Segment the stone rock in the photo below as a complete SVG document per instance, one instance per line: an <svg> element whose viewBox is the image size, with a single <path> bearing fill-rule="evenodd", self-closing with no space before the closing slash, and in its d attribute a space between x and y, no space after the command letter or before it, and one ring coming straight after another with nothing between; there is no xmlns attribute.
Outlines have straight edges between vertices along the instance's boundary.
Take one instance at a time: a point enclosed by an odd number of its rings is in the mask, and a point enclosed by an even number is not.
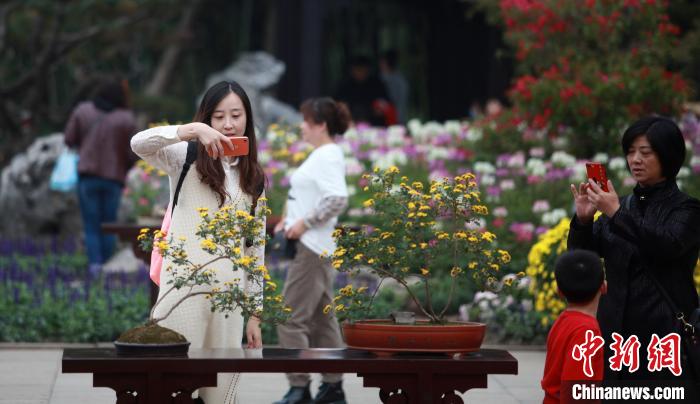
<svg viewBox="0 0 700 404"><path fill-rule="evenodd" d="M103 272L124 272L147 271L146 264L145 262L135 256L131 247L126 243L126 247L119 249L103 266Z"/></svg>
<svg viewBox="0 0 700 404"><path fill-rule="evenodd" d="M285 64L281 61L276 59L267 52L259 51L255 52L245 52L231 65L224 70L214 73L207 78L206 89L221 81L236 81L244 88L250 99L257 128L266 129L270 123L285 122L292 125L300 123L302 118L297 109L279 101L265 92L267 90L279 81L286 68ZM199 96L200 101L203 94Z"/></svg>
<svg viewBox="0 0 700 404"><path fill-rule="evenodd" d="M0 212L4 212L4 218L0 222L0 235L5 238L23 238L27 237L40 238L54 236L78 236L83 232L76 192L57 192L49 189L49 180L56 161L65 146L61 132L37 138L25 152L15 156L0 176Z"/></svg>

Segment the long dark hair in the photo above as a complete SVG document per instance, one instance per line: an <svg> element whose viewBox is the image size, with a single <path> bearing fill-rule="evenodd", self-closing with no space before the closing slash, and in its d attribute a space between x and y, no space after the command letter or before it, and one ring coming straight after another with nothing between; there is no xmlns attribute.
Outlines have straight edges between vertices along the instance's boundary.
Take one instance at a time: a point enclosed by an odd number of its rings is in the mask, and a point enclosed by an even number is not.
<svg viewBox="0 0 700 404"><path fill-rule="evenodd" d="M262 168L258 161L257 146L251 103L243 88L235 81L222 81L209 88L205 94L193 119L196 122L202 122L211 126L211 118L218 103L231 93L235 93L241 100L245 109L246 119L245 135L248 139L249 145L249 154L245 156L240 156L238 165L240 186L243 191L255 198L265 182L265 176ZM201 181L209 186L218 196L220 200L219 207L223 206L227 195L225 184L225 174L221 160L216 160L209 156L204 146L199 142L196 164L197 170Z"/></svg>

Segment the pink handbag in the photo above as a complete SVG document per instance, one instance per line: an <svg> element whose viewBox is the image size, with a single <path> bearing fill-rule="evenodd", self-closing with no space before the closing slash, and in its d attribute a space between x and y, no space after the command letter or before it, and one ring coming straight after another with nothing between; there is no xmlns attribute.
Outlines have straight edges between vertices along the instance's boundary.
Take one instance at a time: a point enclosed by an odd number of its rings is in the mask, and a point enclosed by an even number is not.
<svg viewBox="0 0 700 404"><path fill-rule="evenodd" d="M156 285L160 285L160 276L163 263L163 257L160 252L158 248L154 247L151 254L150 269L150 278ZM172 217L171 210L171 205L169 204L162 223L161 230L166 236L169 231Z"/></svg>

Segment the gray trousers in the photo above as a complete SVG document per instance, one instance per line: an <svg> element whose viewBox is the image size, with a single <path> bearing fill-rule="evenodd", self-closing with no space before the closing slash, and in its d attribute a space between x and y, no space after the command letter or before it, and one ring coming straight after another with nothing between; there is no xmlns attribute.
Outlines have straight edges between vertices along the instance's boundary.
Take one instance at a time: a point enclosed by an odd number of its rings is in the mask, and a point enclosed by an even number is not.
<svg viewBox="0 0 700 404"><path fill-rule="evenodd" d="M344 346L337 319L332 314L323 314L323 308L328 304L332 304L333 294L333 283L335 272L328 259L323 259L300 242L296 242L297 251L295 257L289 267L283 291L285 303L292 308L291 318L284 324L278 325L277 329L280 345L284 348L300 349L307 348L340 348ZM287 377L291 386L305 386L310 380L310 375L306 373L288 373ZM334 383L342 380L342 374L334 374L324 373L321 381L328 383Z"/></svg>

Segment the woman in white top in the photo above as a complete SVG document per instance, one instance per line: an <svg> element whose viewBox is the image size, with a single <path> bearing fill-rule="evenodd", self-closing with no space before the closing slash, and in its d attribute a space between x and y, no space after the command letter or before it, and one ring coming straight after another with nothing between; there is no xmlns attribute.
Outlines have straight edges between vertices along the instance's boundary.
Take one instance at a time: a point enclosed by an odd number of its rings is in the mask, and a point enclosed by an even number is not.
<svg viewBox="0 0 700 404"><path fill-rule="evenodd" d="M138 133L131 141L133 151L150 164L168 173L170 181L171 205L175 188L186 160L188 141L197 141L197 158L184 179L177 203L174 207L169 235L176 239L185 237L188 256L194 263L205 263L213 257L201 248L195 232L201 220L196 208L203 207L214 213L224 205L231 205L236 209L249 210L264 183L264 173L257 159L256 140L250 101L241 86L235 82L219 82L206 92L192 122L184 125L155 127ZM244 319L239 311L226 315L211 312L209 302L203 295L188 299L160 324L184 335L194 348L241 348ZM198 402L210 404L235 403L239 374L219 374L217 388L200 388ZM254 282L247 282L247 277L239 271L233 271L232 264L217 263L216 272L218 281L223 282L241 279L247 293L258 297L262 308L262 288ZM223 155L223 143L232 146L230 136L248 136L250 153L246 156L228 157ZM246 334L249 348L262 348L259 319L252 317L247 321ZM170 293L158 307L156 317L165 313L188 291L184 290ZM241 246L247 256L255 256L260 265L264 260L263 248L246 248L242 239ZM167 271L161 271L160 285L167 285L171 274ZM163 263L163 269L173 264L166 258ZM161 288L159 299L168 288Z"/></svg>
<svg viewBox="0 0 700 404"><path fill-rule="evenodd" d="M345 177L344 151L334 142L333 135L341 135L346 131L351 119L347 106L330 98L317 98L305 101L300 108L304 119L301 125L303 139L314 147L313 151L291 177L285 216L276 228L275 232L284 230L287 240L296 240L296 254L288 270L283 292L285 303L292 307L291 318L277 329L281 346L285 348L335 348L344 346L336 318L323 313L324 306L331 303L333 298L333 282L335 273L328 259L319 257L323 254L329 255L336 249L332 235L339 215L346 208L348 195ZM321 387L313 402L341 404L346 402L342 388L342 374L323 374ZM287 375L291 388L279 404L303 403L311 400L309 374L294 373Z"/></svg>

